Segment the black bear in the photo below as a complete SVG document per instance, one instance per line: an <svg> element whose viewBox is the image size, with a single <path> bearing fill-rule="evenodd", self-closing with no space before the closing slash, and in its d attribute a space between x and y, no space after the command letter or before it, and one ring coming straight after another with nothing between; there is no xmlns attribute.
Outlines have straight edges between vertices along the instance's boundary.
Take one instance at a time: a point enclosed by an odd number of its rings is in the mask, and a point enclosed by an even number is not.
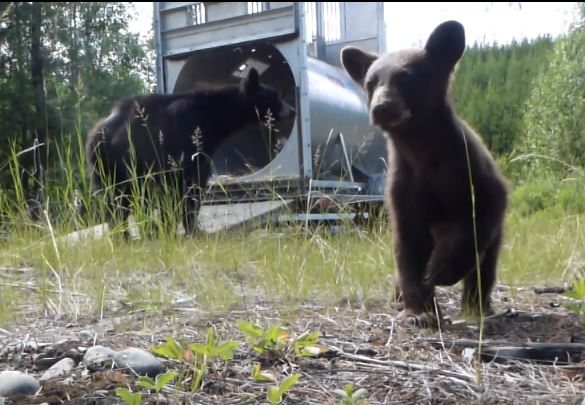
<svg viewBox="0 0 585 405"><path fill-rule="evenodd" d="M261 83L258 72L251 68L249 74L236 85L175 95L163 95L155 94L132 97L121 100L115 105L110 115L100 120L89 133L86 142L86 159L90 170L93 194L113 186L114 192L104 194L112 196L119 202L108 200L110 211L109 222L126 221L129 212L131 179L142 181L153 173L158 174L153 177L159 186L167 179L185 200L183 211L183 224L187 235L197 231L196 221L202 196L200 192L206 185L211 173L209 157L236 130L250 125L263 123L267 114L271 114L276 125L282 120L293 119L295 113L293 108L284 102L277 91ZM167 174L174 173L172 178Z"/></svg>
<svg viewBox="0 0 585 405"><path fill-rule="evenodd" d="M404 302L404 309L400 317L402 321L425 323L434 312L435 285L452 285L464 279L462 309L477 315L491 313L490 296L496 277L496 269L502 238L502 230L507 203L508 185L482 141L467 124L458 117L447 96L452 73L465 48L465 34L463 26L455 21L448 21L439 25L431 34L423 50L405 50L385 55L372 54L353 47L343 48L341 55L342 65L349 75L367 91L370 121L385 132L389 141L389 162L387 194L392 222L395 255L398 268L398 287Z"/></svg>

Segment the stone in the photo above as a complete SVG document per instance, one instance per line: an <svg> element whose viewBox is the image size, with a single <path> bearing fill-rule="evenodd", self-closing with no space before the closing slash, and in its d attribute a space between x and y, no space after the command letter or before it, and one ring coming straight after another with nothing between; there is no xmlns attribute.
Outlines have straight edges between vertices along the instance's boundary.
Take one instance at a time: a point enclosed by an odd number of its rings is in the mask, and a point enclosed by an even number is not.
<svg viewBox="0 0 585 405"><path fill-rule="evenodd" d="M4 371L0 373L0 397L6 397L14 395L34 395L39 390L40 386L39 382L35 378L30 375L25 374L19 371Z"/></svg>
<svg viewBox="0 0 585 405"><path fill-rule="evenodd" d="M99 345L92 347L88 349L84 356L83 361L88 369L92 371L101 370L110 366L116 352L110 348Z"/></svg>
<svg viewBox="0 0 585 405"><path fill-rule="evenodd" d="M70 358L64 358L49 368L38 380L43 381L48 380L60 377L65 375L75 367L75 361Z"/></svg>
<svg viewBox="0 0 585 405"><path fill-rule="evenodd" d="M155 356L141 349L131 347L131 348L126 349L119 352L114 355L114 361L117 367L132 371L141 376L147 376L154 377L164 371L164 366Z"/></svg>

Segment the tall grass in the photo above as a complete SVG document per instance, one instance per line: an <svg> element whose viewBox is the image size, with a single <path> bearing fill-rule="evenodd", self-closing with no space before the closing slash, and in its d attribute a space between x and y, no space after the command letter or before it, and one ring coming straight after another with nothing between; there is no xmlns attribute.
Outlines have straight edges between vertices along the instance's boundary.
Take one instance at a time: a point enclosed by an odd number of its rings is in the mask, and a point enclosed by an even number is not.
<svg viewBox="0 0 585 405"><path fill-rule="evenodd" d="M97 317L128 307L163 307L178 299L193 298L194 304L207 311L222 311L261 303L287 310L304 301L332 307L342 300L362 305L373 297L391 302L395 273L390 231L385 224L367 230L345 222L338 234L325 227L308 228L303 224L280 227L270 224L259 224L253 229L199 235L194 238L181 238L175 233L181 222L174 184L169 184L168 192L158 195L159 203L154 205L144 178L132 177L130 199L133 216L142 236L154 231L158 238L127 241L123 237L127 224L111 230L102 237L70 243L64 236L75 230L100 223L109 208L102 199L91 196L83 150L84 136L79 132L48 148L48 161L52 163L45 172L43 209L46 214L38 221L32 221L26 209L26 198L20 179L20 152L13 147L9 161L0 163L10 175L11 183L0 190L0 212L3 216L0 232L0 267L3 276L0 281L0 323L24 320L17 314L34 309L49 314L76 316L90 313ZM556 285L571 282L585 270L585 205L585 189L582 178L565 181L542 177L529 179L514 187L506 223L504 243L498 269L498 282L514 285ZM80 218L74 200L79 199L88 208L90 216ZM163 226L158 218L164 215L172 220L168 227Z"/></svg>

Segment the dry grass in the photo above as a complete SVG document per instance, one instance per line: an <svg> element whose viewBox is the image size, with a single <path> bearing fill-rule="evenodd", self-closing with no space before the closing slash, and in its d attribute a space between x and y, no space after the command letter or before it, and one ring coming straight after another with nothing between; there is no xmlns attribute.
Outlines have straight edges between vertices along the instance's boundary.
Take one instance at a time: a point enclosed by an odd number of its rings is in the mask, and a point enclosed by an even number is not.
<svg viewBox="0 0 585 405"><path fill-rule="evenodd" d="M318 358L300 358L292 356L262 360L263 369L273 371L279 382L288 374L301 373L301 378L285 397L284 404L340 404L340 397L333 392L349 383L368 390L367 404L419 403L579 403L583 398L585 383L582 378L584 368L579 364L537 364L511 360L504 364L479 362L476 354L469 356L449 343L461 339L477 339L479 335L478 323L459 318L459 288L439 289L438 300L448 320L440 329L408 329L394 324L400 306L389 299L371 299L360 302L342 300L334 305L322 305L313 300L286 301L251 295L226 310L203 309L194 299L168 299L168 304L156 307L121 301L104 315L60 314L48 308L40 313L32 304L23 310L17 326L11 326L0 332L0 360L6 368L27 369L35 373L34 358L65 338L73 348L88 345L79 341L79 330L90 331L95 339L90 344L101 344L117 349L133 346L148 349L172 336L182 342L203 342L208 327L213 327L221 340L230 339L244 342L244 336L235 326L238 319L258 322L264 329L276 324L286 326L297 336L307 331L320 331L321 337L317 342L329 350ZM495 306L500 315L486 319L484 334L485 341L505 340L512 343L533 342L567 342L584 334L580 316L566 312L564 305L568 300L557 294L535 294L532 289L498 286L494 294ZM218 370L207 375L201 390L194 393L177 390L170 384L160 396L144 393L145 403L240 404L266 403L266 390L275 384L255 382L250 376L253 363L259 360L249 346L242 343L233 360L220 364ZM137 390L134 377L123 376L115 371L87 375L80 364L69 379L72 385L58 379L44 385L44 391L35 398L14 399L15 403L42 403L50 399L71 397L74 403L107 403L115 398L114 387L123 385ZM178 363L166 360L165 364L176 369ZM442 342L443 349L437 349L436 341Z"/></svg>

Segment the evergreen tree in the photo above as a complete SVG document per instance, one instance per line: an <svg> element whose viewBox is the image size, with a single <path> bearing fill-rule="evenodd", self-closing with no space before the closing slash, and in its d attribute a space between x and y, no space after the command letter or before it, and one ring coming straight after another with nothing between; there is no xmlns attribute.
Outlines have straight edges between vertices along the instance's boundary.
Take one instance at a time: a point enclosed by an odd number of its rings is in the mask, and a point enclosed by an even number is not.
<svg viewBox="0 0 585 405"><path fill-rule="evenodd" d="M152 70L153 62L147 55L151 43L144 43L137 35L128 32L128 24L132 16L133 5L120 2L5 2L0 4L0 187L9 188L13 179L7 172L6 162L10 159L10 147L13 142L17 151L24 151L36 144L41 144L36 153L26 152L19 157L23 187L26 194L31 194L40 182L38 166L42 164L48 170L51 162L47 158L51 146L75 135L84 134L98 117L108 113L113 101L121 97L151 90L154 77Z"/></svg>
<svg viewBox="0 0 585 405"><path fill-rule="evenodd" d="M467 49L458 67L453 86L453 100L460 115L482 136L490 150L497 155L509 155L523 133L522 125L523 105L531 90L532 83L537 74L545 67L554 43L550 37L540 37L531 41L513 42L506 46L475 44Z"/></svg>
<svg viewBox="0 0 585 405"><path fill-rule="evenodd" d="M585 167L585 63L585 3L580 3L580 17L566 37L559 39L555 45L548 68L539 75L527 101L524 118L525 136L519 146L519 152L540 155L551 159L531 159L531 168L539 170L544 168L563 171L570 165Z"/></svg>

